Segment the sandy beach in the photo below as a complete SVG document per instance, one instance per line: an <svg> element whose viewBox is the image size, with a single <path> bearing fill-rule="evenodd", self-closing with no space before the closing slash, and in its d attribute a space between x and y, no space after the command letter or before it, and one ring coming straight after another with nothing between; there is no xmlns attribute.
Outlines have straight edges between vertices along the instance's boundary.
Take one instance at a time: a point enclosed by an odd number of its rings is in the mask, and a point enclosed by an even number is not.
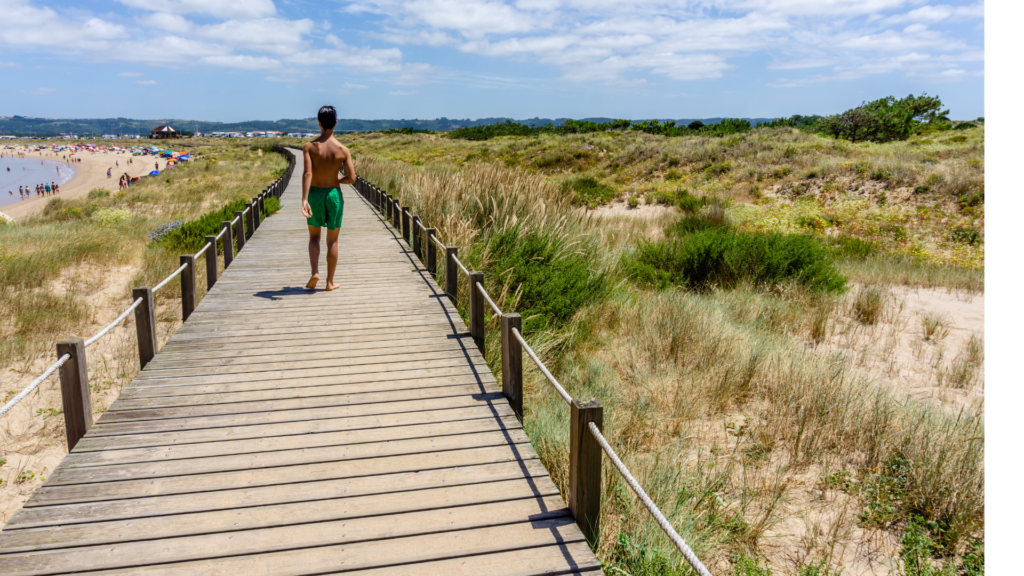
<svg viewBox="0 0 1024 576"><path fill-rule="evenodd" d="M133 177L145 175L152 171L157 158L152 156L135 156L131 165L126 163L131 156L129 152L87 151L79 151L74 156L82 160L73 164L76 174L72 179L60 186L61 191L59 195L43 196L33 196L26 200L0 207L0 211L17 220L22 220L42 211L51 198L76 198L85 197L89 191L99 188L114 192L118 191L118 177L126 172ZM51 149L25 153L25 158L38 158L62 162L67 152L54 153ZM167 159L159 159L161 172L166 166ZM111 177L107 177L107 168L113 169ZM4 150L5 155L12 151ZM114 166L117 161L120 166Z"/></svg>

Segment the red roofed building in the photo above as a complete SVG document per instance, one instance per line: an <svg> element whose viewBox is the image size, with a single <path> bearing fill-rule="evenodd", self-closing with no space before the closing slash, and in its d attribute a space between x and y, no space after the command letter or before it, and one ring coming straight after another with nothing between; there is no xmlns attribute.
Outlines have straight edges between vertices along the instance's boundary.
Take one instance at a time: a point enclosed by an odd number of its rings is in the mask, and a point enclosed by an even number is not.
<svg viewBox="0 0 1024 576"><path fill-rule="evenodd" d="M155 139L168 138L177 138L180 133L169 125L162 125L155 128L150 131L150 137Z"/></svg>

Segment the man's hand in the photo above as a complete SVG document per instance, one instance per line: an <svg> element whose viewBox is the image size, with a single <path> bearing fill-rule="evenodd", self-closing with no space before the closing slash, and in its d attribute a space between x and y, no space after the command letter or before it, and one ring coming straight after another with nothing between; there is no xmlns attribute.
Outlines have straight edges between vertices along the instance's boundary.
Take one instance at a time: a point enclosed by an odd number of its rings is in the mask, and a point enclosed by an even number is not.
<svg viewBox="0 0 1024 576"><path fill-rule="evenodd" d="M310 218L312 217L312 213L311 208L308 202L304 200L303 203L302 209L302 213L306 218Z"/></svg>

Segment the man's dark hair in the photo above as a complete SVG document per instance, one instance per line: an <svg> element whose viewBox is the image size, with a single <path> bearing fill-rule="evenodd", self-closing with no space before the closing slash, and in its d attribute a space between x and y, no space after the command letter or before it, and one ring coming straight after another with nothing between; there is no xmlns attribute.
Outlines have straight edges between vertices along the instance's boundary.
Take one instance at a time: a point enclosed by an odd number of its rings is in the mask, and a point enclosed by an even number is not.
<svg viewBox="0 0 1024 576"><path fill-rule="evenodd" d="M333 129L337 122L337 114L335 108L332 106L328 105L320 108L317 117L319 122L323 129L328 130Z"/></svg>

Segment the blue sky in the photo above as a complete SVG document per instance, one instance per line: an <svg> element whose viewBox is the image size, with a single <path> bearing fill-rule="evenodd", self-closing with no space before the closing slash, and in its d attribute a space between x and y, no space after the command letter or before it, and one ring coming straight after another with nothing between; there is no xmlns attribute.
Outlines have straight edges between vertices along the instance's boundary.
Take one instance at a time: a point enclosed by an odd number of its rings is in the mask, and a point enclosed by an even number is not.
<svg viewBox="0 0 1024 576"><path fill-rule="evenodd" d="M356 0L131 0L80 2L49 0L0 0L0 116L188 118L225 121L310 117L321 104L332 103L348 118L608 117L639 118L763 117L834 113L883 95L939 94L957 120L984 116L984 8L981 2L929 2L922 0L710 0L706 1L616 0Z"/></svg>

